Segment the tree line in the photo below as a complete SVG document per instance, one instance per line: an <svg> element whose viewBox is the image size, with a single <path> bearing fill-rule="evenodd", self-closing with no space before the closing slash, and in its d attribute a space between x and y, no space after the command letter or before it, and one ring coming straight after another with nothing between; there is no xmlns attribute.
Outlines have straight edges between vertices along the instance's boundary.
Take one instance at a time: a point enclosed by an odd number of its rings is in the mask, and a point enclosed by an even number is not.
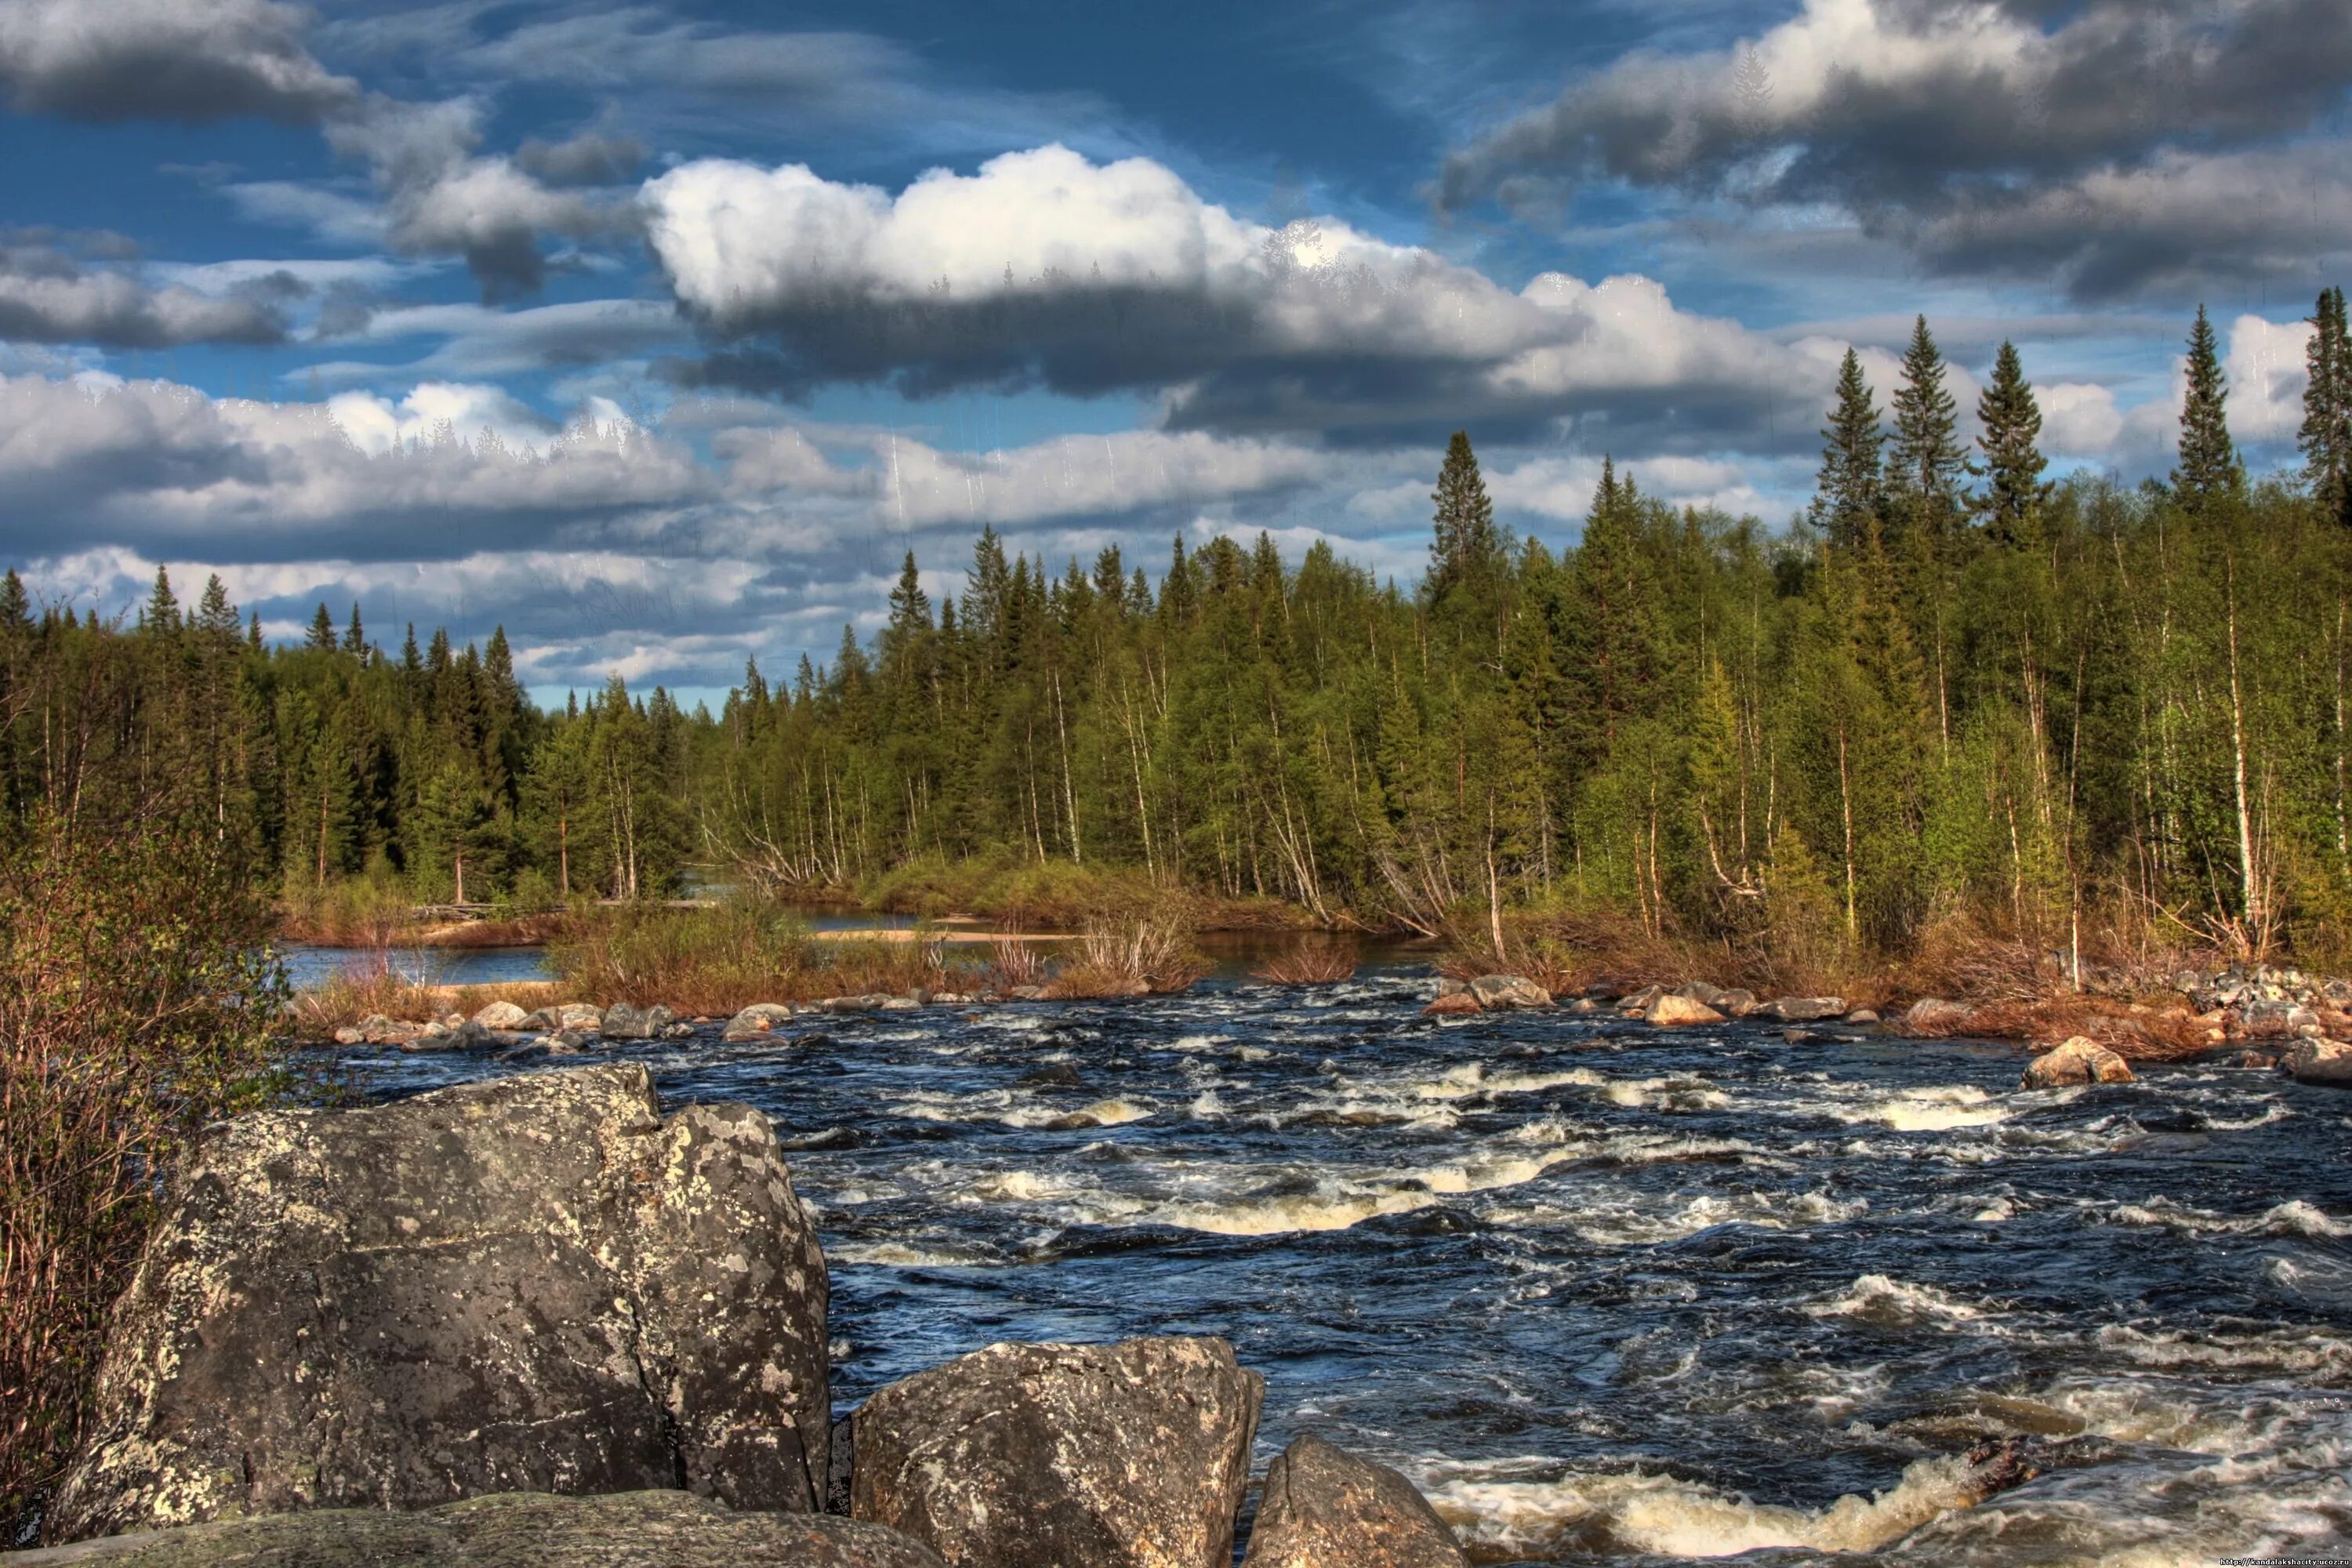
<svg viewBox="0 0 2352 1568"><path fill-rule="evenodd" d="M1436 481L1429 563L1418 584L1383 583L1320 542L1290 564L1267 538L1175 544L1156 577L1112 549L1057 571L982 531L961 592L932 603L909 555L880 631L774 682L752 663L716 716L621 682L551 714L525 699L504 634L458 650L442 634L388 651L323 607L301 646L268 647L214 583L185 610L165 579L128 625L30 605L12 574L0 593L0 790L8 810L71 812L87 792L135 791L163 772L203 781L217 832L289 893L373 876L429 900L643 897L677 889L694 870L779 893L884 887L959 861L1070 865L1224 895L1282 898L1329 921L1503 936L1506 911L1523 907L1614 911L1651 932L1712 935L1788 956L1910 951L1942 930L1975 929L2054 945L2194 938L2247 950L2352 950L2352 354L2340 289L2315 308L2299 472L2252 481L2228 429L2226 378L2203 310L2192 329L2177 464L2166 481L2048 477L2036 397L2014 347L2001 345L1966 444L1940 351L1921 318L1883 409L1854 353L1840 367L1812 504L1786 529L1662 501L1605 461L1579 542L1562 549L1498 526L1467 435L1453 437Z"/></svg>

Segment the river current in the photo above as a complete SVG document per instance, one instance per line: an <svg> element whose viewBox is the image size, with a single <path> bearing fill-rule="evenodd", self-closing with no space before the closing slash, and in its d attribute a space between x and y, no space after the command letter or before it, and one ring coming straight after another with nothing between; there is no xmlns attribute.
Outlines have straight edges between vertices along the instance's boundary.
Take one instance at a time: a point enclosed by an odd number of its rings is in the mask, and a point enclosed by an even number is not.
<svg viewBox="0 0 2352 1568"><path fill-rule="evenodd" d="M2021 1093L2016 1048L1831 1030L1801 1044L1763 1025L1671 1031L1563 1012L1426 1019L1427 973L1393 971L1310 992L1219 979L1184 996L803 1020L797 1045L643 1044L599 1053L649 1065L666 1101L745 1100L773 1118L832 1265L836 1405L989 1342L1217 1333L1268 1380L1258 1464L1310 1430L1412 1475L1483 1563L1747 1559L2004 1563L2208 1564L2221 1557L2345 1552L2352 1518L2352 1095L2240 1069L2152 1067L2135 1085ZM1999 1435L2082 1436L2081 1462L1956 1512L1969 1446ZM352 1051L344 1060L361 1093L382 1099L520 1068L480 1058Z"/></svg>

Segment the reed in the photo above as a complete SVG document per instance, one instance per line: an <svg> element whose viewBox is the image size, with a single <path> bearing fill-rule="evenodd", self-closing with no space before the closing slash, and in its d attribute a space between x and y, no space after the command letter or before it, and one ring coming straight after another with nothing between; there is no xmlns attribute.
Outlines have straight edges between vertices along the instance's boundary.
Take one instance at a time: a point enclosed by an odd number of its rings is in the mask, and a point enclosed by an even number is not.
<svg viewBox="0 0 2352 1568"><path fill-rule="evenodd" d="M1188 989L1209 972L1209 964L1192 947L1189 931L1171 921L1091 921L1056 968L1047 985L1047 995L1056 999L1098 998L1180 992Z"/></svg>

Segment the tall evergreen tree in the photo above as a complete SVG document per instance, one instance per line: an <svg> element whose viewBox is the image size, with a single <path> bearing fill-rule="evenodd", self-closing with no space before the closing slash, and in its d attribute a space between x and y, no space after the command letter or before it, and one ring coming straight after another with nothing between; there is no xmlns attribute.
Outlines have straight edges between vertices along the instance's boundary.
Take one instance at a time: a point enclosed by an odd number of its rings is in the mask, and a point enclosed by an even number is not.
<svg viewBox="0 0 2352 1568"><path fill-rule="evenodd" d="M359 604L354 600L348 624L341 645L342 651L355 655L365 655L367 648Z"/></svg>
<svg viewBox="0 0 2352 1568"><path fill-rule="evenodd" d="M1968 469L1968 458L1958 436L1956 402L1946 384L1946 365L1925 317L1920 315L1904 360L1902 383L1891 398L1895 426L1888 454L1889 487L1903 500L1913 523L1926 526L1940 543L1948 535L1959 510L1959 487Z"/></svg>
<svg viewBox="0 0 2352 1568"><path fill-rule="evenodd" d="M2173 489L2184 506L2197 510L2243 489L2243 469L2231 436L2226 418L2227 384L2221 363L2217 338L2204 306L2200 304L2189 342L2186 398L2180 420L2178 466L2172 472Z"/></svg>
<svg viewBox="0 0 2352 1568"><path fill-rule="evenodd" d="M318 605L307 635L306 647L315 650L334 651L338 647L338 636L327 606L321 602Z"/></svg>
<svg viewBox="0 0 2352 1568"><path fill-rule="evenodd" d="M152 589L142 613L142 624L151 631L160 636L166 636L176 631L181 624L177 601L171 586L166 568L159 565Z"/></svg>
<svg viewBox="0 0 2352 1568"><path fill-rule="evenodd" d="M2004 341L1997 355L1992 376L1979 400L1979 447L1984 455L1987 484L1978 504L1984 515L1988 533L1997 544L2014 550L2039 542L2041 510L2045 488L2041 479L2047 461L2037 446L2043 420L2032 387L2023 375L2020 357L2012 342Z"/></svg>
<svg viewBox="0 0 2352 1568"><path fill-rule="evenodd" d="M1822 432L1824 447L1811 512L1815 523L1823 529L1832 547L1850 552L1861 550L1877 535L1883 484L1883 437L1878 410L1855 351L1849 347L1842 362L1830 426Z"/></svg>
<svg viewBox="0 0 2352 1568"><path fill-rule="evenodd" d="M1460 585L1488 583L1499 576L1508 550L1494 521L1492 506L1466 432L1457 430L1451 437L1433 498L1435 509L1431 554L1432 600L1442 598L1448 590Z"/></svg>
<svg viewBox="0 0 2352 1568"><path fill-rule="evenodd" d="M2304 398L2305 416L2299 435L2299 447L2305 458L2305 479L2326 514L2342 525L2352 527L2352 337L2347 337L2346 296L2340 286L2321 291L2311 322L2315 331L2307 351L2307 384Z"/></svg>

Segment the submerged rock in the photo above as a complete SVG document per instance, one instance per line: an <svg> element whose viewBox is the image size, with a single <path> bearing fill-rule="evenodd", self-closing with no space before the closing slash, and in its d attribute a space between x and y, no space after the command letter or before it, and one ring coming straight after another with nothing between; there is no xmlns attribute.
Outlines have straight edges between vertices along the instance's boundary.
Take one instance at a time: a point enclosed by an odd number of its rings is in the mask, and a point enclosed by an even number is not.
<svg viewBox="0 0 2352 1568"><path fill-rule="evenodd" d="M1244 1494L1264 1380L1237 1365L1229 1344L1215 1339L1157 1338L1109 1345L998 1344L877 1392L853 1417L852 1514L914 1535L961 1568L1229 1568L1235 1515Z"/></svg>
<svg viewBox="0 0 2352 1568"><path fill-rule="evenodd" d="M1492 1010L1548 1007L1552 1000L1548 991L1531 980L1515 974L1492 974L1479 977L1470 982L1470 991L1482 1008Z"/></svg>
<svg viewBox="0 0 2352 1568"><path fill-rule="evenodd" d="M2335 1084L2352 1084L2352 1046L2328 1038L2299 1040L2279 1058L2279 1065L2299 1081Z"/></svg>
<svg viewBox="0 0 2352 1568"><path fill-rule="evenodd" d="M1762 1003L1754 1010L1757 1016L1789 1023L1810 1023L1842 1017L1848 1011L1844 998L1833 996L1783 996Z"/></svg>
<svg viewBox="0 0 2352 1568"><path fill-rule="evenodd" d="M577 1499L534 1493L494 1493L413 1512L343 1508L233 1520L121 1535L58 1549L0 1556L8 1568L60 1568L86 1563L113 1568L943 1568L937 1555L915 1541L879 1526L806 1513L733 1512L719 1503L679 1490L643 1490Z"/></svg>
<svg viewBox="0 0 2352 1568"><path fill-rule="evenodd" d="M1363 1460L1312 1436L1298 1437L1267 1469L1255 1523L1242 1568L1467 1568L1468 1562L1451 1531L1411 1482L1395 1469Z"/></svg>
<svg viewBox="0 0 2352 1568"><path fill-rule="evenodd" d="M496 1491L596 1493L683 1486L740 1508L808 1510L823 1487L829 1426L824 1261L765 1116L744 1105L688 1106L665 1120L642 1067L605 1066L508 1077L366 1110L263 1112L237 1118L209 1132L185 1161L115 1316L86 1435L50 1510L49 1532L63 1539L247 1514L338 1507L414 1508Z"/></svg>
<svg viewBox="0 0 2352 1568"><path fill-rule="evenodd" d="M2131 1082L2135 1077L2127 1062L2115 1052L2084 1037L2076 1036L2033 1059L2024 1071L2021 1086L2031 1090L2083 1084Z"/></svg>

